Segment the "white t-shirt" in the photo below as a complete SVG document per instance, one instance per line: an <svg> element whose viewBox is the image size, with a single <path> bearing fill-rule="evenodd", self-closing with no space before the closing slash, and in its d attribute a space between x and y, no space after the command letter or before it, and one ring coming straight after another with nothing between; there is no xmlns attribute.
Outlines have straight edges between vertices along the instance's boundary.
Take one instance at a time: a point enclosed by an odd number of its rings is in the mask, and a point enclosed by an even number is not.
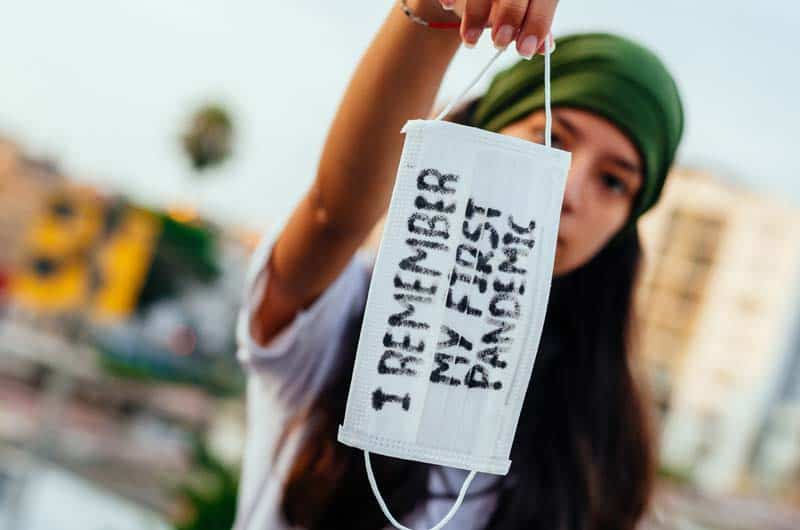
<svg viewBox="0 0 800 530"><path fill-rule="evenodd" d="M248 432L239 493L236 530L282 530L290 528L283 519L280 508L284 480L298 448L300 430L289 438L273 465L272 458L274 447L288 419L302 407L310 403L333 373L348 320L362 312L365 305L374 257L364 252L356 254L341 274L309 308L303 311L264 348L256 343L248 331L251 314L263 295L268 280L265 268L276 233L263 236L250 259L243 292L243 301L237 322L238 357L247 372L247 414ZM450 508L467 473L462 470L432 466L428 485L430 494L438 496L425 502L401 521L404 525L417 529L430 528L442 519ZM496 506L500 476L478 474L471 485L463 504L446 528L467 530L484 528Z"/></svg>

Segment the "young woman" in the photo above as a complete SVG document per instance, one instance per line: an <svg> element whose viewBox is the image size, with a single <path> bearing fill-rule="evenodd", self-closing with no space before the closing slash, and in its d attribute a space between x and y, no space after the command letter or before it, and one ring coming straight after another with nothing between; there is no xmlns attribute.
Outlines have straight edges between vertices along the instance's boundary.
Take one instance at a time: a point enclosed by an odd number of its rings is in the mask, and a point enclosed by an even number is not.
<svg viewBox="0 0 800 530"><path fill-rule="evenodd" d="M276 237L264 237L252 259L245 288L246 300L238 321L239 356L248 371L249 432L239 499L237 530L269 530L286 528L379 530L388 526L366 481L362 453L335 441L342 420L371 270L369 256L356 251L387 207L403 140L399 130L407 119L427 116L445 70L461 42L474 43L485 25L490 25L493 41L502 47L515 40L517 50L526 57L543 50L556 0L467 0L444 12L435 0L408 1L415 14L430 21L462 20L460 31L437 30L413 22L395 5L360 63L331 128L313 185ZM600 33L561 38L552 57L553 146L573 152L561 215L553 284L540 348L512 450L512 468L506 477L479 474L449 529L633 530L645 510L652 487L653 452L644 403L632 376L629 337L632 286L641 255L635 222L657 199L683 130L682 108L674 81L655 55L629 40ZM449 118L455 121L537 142L544 141L543 61L521 61L495 78L486 94ZM466 472L372 455L375 473L390 510L408 527L429 528L447 512Z"/></svg>

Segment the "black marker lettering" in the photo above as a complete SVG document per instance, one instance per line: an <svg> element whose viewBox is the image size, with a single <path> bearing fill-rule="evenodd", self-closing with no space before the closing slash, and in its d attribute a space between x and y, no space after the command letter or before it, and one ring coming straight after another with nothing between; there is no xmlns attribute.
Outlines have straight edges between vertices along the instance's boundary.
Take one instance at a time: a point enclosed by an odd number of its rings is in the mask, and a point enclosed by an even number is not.
<svg viewBox="0 0 800 530"><path fill-rule="evenodd" d="M417 189L443 194L453 194L457 191L453 188L449 188L445 185L449 182L458 182L458 176L453 174L442 174L436 169L429 168L424 170L418 175L417 182ZM436 181L436 184L432 184L428 183L429 177L434 177Z"/></svg>
<svg viewBox="0 0 800 530"><path fill-rule="evenodd" d="M469 296L463 296L459 302L455 303L452 296L453 294L453 288L447 290L446 305L447 308L454 309L461 313L465 313L469 315L476 316L482 315L482 311L469 305Z"/></svg>
<svg viewBox="0 0 800 530"><path fill-rule="evenodd" d="M387 348L395 348L410 352L416 352L420 353L424 351L425 345L424 341L421 339L417 345L411 345L411 338L410 334L405 334L403 338L402 342L395 341L391 331L387 331L383 338L383 345Z"/></svg>
<svg viewBox="0 0 800 530"><path fill-rule="evenodd" d="M394 287L398 289L408 290L413 292L432 296L437 292L438 286L434 284L428 287L422 285L421 281L417 279L412 283L404 282L399 273L397 273L394 278Z"/></svg>
<svg viewBox="0 0 800 530"><path fill-rule="evenodd" d="M406 240L406 244L414 248L416 255L407 257L402 260L399 265L400 269L416 273L434 276L441 276L441 271L420 266L418 263L426 259L429 254L419 246L427 249L448 251L448 247L440 243L432 242L424 240L410 238Z"/></svg>
<svg viewBox="0 0 800 530"><path fill-rule="evenodd" d="M527 247L532 249L534 247L535 241L533 238L527 239L516 236L510 232L506 232L503 237L503 243L506 245L523 245Z"/></svg>
<svg viewBox="0 0 800 530"><path fill-rule="evenodd" d="M478 252L477 248L471 245L465 244L461 244L457 247L456 254L456 262L460 265L464 267L473 268L475 265L474 260L477 256ZM468 258L464 257L464 253L465 254L472 256L473 260L469 260Z"/></svg>
<svg viewBox="0 0 800 530"><path fill-rule="evenodd" d="M525 293L525 281L523 280L518 288L517 288L514 280L512 280L507 283L503 283L498 279L496 278L493 283L493 289L497 292L503 292L507 293L515 291L522 295Z"/></svg>
<svg viewBox="0 0 800 530"><path fill-rule="evenodd" d="M413 355L405 356L393 350L386 350L383 354L378 365L378 373L382 374L401 375L407 375L414 376L418 373L413 368L408 366L410 364L417 364L422 363L422 359Z"/></svg>
<svg viewBox="0 0 800 530"><path fill-rule="evenodd" d="M469 240L475 242L479 241L482 230L482 226L479 224L474 230L470 230L469 221L465 219L462 224L462 234Z"/></svg>
<svg viewBox="0 0 800 530"><path fill-rule="evenodd" d="M507 353L507 349L494 346L479 351L477 356L479 360L497 368L504 368L507 366L507 362L500 359L500 353Z"/></svg>
<svg viewBox="0 0 800 530"><path fill-rule="evenodd" d="M415 212L409 217L408 224L408 230L413 233L422 235L428 237L440 237L445 239L449 239L449 222L446 216L440 215L436 215L430 216L426 214ZM422 226L418 225L417 221L423 222Z"/></svg>
<svg viewBox="0 0 800 530"><path fill-rule="evenodd" d="M411 302L422 303L432 303L432 298L399 293L395 293L394 297L405 309L400 313L391 314L388 319L388 323L392 326L399 327L407 327L415 329L429 329L428 323L411 320L410 317L415 313L415 307Z"/></svg>
<svg viewBox="0 0 800 530"><path fill-rule="evenodd" d="M372 394L372 405L375 410L381 410L386 403L394 402L401 403L403 410L409 410L411 401L410 394L407 393L403 396L388 394L384 393L379 386Z"/></svg>
<svg viewBox="0 0 800 530"><path fill-rule="evenodd" d="M471 342L453 329L445 325L441 325L441 333L447 335L446 339L439 341L436 347L445 348L456 346L458 346L466 350L471 351L473 346Z"/></svg>
<svg viewBox="0 0 800 530"><path fill-rule="evenodd" d="M497 329L483 335L482 342L488 344L493 344L497 343L502 344L513 342L513 339L507 334L511 332L515 329L515 324L511 322L507 322L500 320L491 318L487 318L487 322L495 326L498 326Z"/></svg>
<svg viewBox="0 0 800 530"><path fill-rule="evenodd" d="M491 383L489 381L489 376L486 367L478 364L474 364L465 375L464 382L468 388L488 388L491 386L492 389L498 390L502 388L502 383L498 381Z"/></svg>
<svg viewBox="0 0 800 530"><path fill-rule="evenodd" d="M530 221L527 228L521 226L516 224L513 220L513 216L509 215L509 224L513 231L517 233L522 235L529 234L535 229L536 225L535 219Z"/></svg>
<svg viewBox="0 0 800 530"><path fill-rule="evenodd" d="M487 252L488 253L479 252L476 267L476 271L487 275L492 273L492 267L490 263L495 254L491 251Z"/></svg>
<svg viewBox="0 0 800 530"><path fill-rule="evenodd" d="M480 215L484 215L489 218L498 217L501 215L501 211L493 208L479 207L474 201L471 197L468 201L465 213L466 218L470 219L476 214Z"/></svg>
<svg viewBox="0 0 800 530"><path fill-rule="evenodd" d="M478 276L474 276L460 272L458 268L454 268L450 275L449 285L452 286L459 282L468 284L477 285L479 292L484 293L487 289L488 283L485 278Z"/></svg>
<svg viewBox="0 0 800 530"><path fill-rule="evenodd" d="M516 297L507 293L496 293L493 297L490 303L489 310L492 316L500 318L504 318L519 319L521 308L519 302ZM500 305L505 303L506 307ZM510 302L511 307L507 307Z"/></svg>
<svg viewBox="0 0 800 530"><path fill-rule="evenodd" d="M451 213L455 212L456 207L456 203L451 203L447 205L441 200L434 202L428 202L425 198L421 196L417 196L414 203L417 208L421 210L431 210L444 213Z"/></svg>
<svg viewBox="0 0 800 530"><path fill-rule="evenodd" d="M506 257L499 265L499 270L503 272L521 274L525 274L527 270L516 266L519 255L523 256L527 256L528 254L527 250L518 248L504 247L503 252Z"/></svg>
<svg viewBox="0 0 800 530"><path fill-rule="evenodd" d="M436 353L434 359L437 366L432 372L430 376L430 381L434 383L440 383L452 386L459 386L462 382L457 378L445 375L445 374L451 367L450 363L453 362L456 364L468 364L468 359L464 357L458 356L454 357L443 353Z"/></svg>

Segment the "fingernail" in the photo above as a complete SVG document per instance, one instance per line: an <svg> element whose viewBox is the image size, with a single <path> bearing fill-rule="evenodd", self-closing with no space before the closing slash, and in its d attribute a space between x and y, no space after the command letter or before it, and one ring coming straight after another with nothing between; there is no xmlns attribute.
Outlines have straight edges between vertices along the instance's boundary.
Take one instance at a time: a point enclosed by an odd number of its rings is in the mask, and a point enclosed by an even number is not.
<svg viewBox="0 0 800 530"><path fill-rule="evenodd" d="M496 33L494 41L495 48L501 49L507 47L510 43L513 38L514 34L514 28L509 25L502 25Z"/></svg>
<svg viewBox="0 0 800 530"><path fill-rule="evenodd" d="M453 10L455 2L455 0L440 0L443 9L448 10Z"/></svg>
<svg viewBox="0 0 800 530"><path fill-rule="evenodd" d="M521 55L526 58L530 59L537 51L539 42L537 37L534 35L530 35L523 40L519 46L518 50Z"/></svg>
<svg viewBox="0 0 800 530"><path fill-rule="evenodd" d="M556 47L556 43L551 33L548 38L550 47L550 52L551 54L555 51ZM547 52L546 46L542 46L542 48L540 52L541 55L545 55Z"/></svg>
<svg viewBox="0 0 800 530"><path fill-rule="evenodd" d="M467 29L464 35L465 45L469 48L473 48L482 34L482 30L477 28Z"/></svg>

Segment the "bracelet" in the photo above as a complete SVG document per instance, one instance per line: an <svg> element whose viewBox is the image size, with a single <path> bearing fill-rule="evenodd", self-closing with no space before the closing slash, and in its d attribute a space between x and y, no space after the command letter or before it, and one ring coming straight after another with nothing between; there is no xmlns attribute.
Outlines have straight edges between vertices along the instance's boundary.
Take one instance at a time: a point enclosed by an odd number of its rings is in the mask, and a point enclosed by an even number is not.
<svg viewBox="0 0 800 530"><path fill-rule="evenodd" d="M428 27L436 29L457 29L460 27L460 23L456 22L431 22L424 19L415 14L408 5L407 0L400 0L400 7L408 18L415 23Z"/></svg>

